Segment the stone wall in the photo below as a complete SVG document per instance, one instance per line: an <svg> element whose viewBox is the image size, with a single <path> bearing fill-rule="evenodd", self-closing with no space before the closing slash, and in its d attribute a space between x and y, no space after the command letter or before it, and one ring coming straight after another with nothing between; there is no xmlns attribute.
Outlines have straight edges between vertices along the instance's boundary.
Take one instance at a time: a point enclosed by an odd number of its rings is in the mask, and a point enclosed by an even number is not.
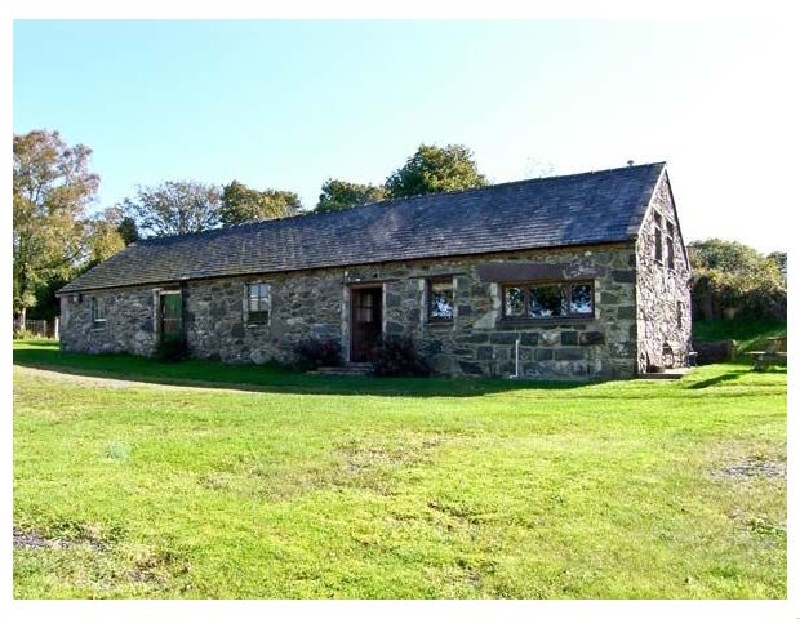
<svg viewBox="0 0 800 619"><path fill-rule="evenodd" d="M384 275L398 279L386 283L386 332L390 334L411 334L439 373L450 375L508 376L515 373L515 340L520 337L520 374L529 378L573 378L628 377L635 373L635 298L633 265L635 260L633 247L613 247L521 252L513 254L430 261L398 266ZM502 320L502 281L532 280L535 276L524 274L530 266L551 265L553 269L545 269L547 280L593 280L595 287L595 315L593 319L574 318L511 323ZM452 324L432 323L426 320L426 279L443 272L453 278L455 290L455 315ZM370 276L371 268L350 269L349 275L363 280ZM506 273L501 281L496 280L491 267Z"/></svg>
<svg viewBox="0 0 800 619"><path fill-rule="evenodd" d="M153 317L157 296L151 288L129 288L124 290L112 290L93 293L67 295L61 298L61 323L60 348L66 351L80 351L96 353L105 352L128 352L136 355L150 356L154 353L157 341L156 327ZM92 298L98 298L105 306L105 321L96 323L92 321Z"/></svg>
<svg viewBox="0 0 800 619"><path fill-rule="evenodd" d="M666 173L662 175L645 216L636 246L637 274L637 342L639 371L644 371L647 365L664 366L667 361L663 355L665 343L672 350L676 365L683 365L686 353L691 349L692 317L690 270ZM669 268L667 247L668 237L668 223L673 226L674 268ZM660 214L662 237L662 258L656 261L656 219Z"/></svg>
<svg viewBox="0 0 800 619"><path fill-rule="evenodd" d="M342 339L343 269L329 269L255 277L244 277L188 283L185 297L187 339L190 351L194 356L217 359L227 362L250 362L258 364L271 360L290 362L296 342L308 337ZM260 323L249 320L245 300L245 285L254 282L270 283L270 316L268 322Z"/></svg>
<svg viewBox="0 0 800 619"><path fill-rule="evenodd" d="M515 372L515 340L520 337L520 374L532 378L620 378L636 374L637 340L636 248L633 243L392 263L189 282L184 283L185 326L190 350L194 356L237 362L291 361L295 343L308 336L339 339L349 355L350 337L350 287L373 282L383 290L383 327L385 334L410 334L439 373L449 375L509 376ZM90 294L84 295L81 303L68 302L69 322L64 324L62 346L66 350L123 351L146 355L153 353L158 334L157 289L121 289L102 294L109 302L105 330L92 328ZM502 319L502 282L523 281L590 280L594 285L594 315L589 318L568 318L509 322ZM451 323L429 323L426 309L427 279L435 276L452 278L455 289L455 312ZM258 324L247 319L245 283L259 281L270 283L270 321Z"/></svg>

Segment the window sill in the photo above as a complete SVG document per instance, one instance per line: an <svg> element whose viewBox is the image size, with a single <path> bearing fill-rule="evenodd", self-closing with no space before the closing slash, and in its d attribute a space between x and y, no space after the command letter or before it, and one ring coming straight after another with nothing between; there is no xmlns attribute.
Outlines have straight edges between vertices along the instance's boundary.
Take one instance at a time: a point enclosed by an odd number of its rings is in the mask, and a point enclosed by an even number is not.
<svg viewBox="0 0 800 619"><path fill-rule="evenodd" d="M594 321L596 316L593 315L584 317L573 316L556 318L535 319L517 318L503 318L497 321L496 325L499 327L511 327L522 326L526 327L545 326L551 326L563 324L569 325L574 324L581 324Z"/></svg>
<svg viewBox="0 0 800 619"><path fill-rule="evenodd" d="M430 320L426 322L426 326L435 328L452 327L454 324L454 320L451 319L447 320Z"/></svg>

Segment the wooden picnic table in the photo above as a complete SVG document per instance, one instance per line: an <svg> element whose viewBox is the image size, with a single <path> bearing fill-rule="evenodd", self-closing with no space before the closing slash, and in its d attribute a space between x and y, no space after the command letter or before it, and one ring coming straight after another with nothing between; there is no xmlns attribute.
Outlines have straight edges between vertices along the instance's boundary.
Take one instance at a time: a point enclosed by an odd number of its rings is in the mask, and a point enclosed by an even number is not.
<svg viewBox="0 0 800 619"><path fill-rule="evenodd" d="M787 359L787 337L772 337L767 339L767 344L764 351L753 351L749 353L753 358L753 370L759 370L768 369L773 363L785 363Z"/></svg>

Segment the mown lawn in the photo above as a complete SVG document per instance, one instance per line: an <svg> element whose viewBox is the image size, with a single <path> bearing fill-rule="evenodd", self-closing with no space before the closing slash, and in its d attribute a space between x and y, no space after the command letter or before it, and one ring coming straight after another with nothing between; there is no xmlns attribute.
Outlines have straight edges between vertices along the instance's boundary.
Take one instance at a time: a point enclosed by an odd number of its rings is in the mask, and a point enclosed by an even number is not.
<svg viewBox="0 0 800 619"><path fill-rule="evenodd" d="M768 337L787 337L787 322L775 320L771 321L748 319L737 319L735 320L717 320L697 321L693 323L693 334L694 340L715 340L732 339L737 341L736 352L746 363L747 351L764 350Z"/></svg>
<svg viewBox="0 0 800 619"><path fill-rule="evenodd" d="M169 367L140 359L61 354L48 342L21 342L15 348L14 393L14 595L18 598L708 598L786 598L786 370L753 373L745 364L702 367L680 381L634 381L548 386L508 381L338 379L194 362ZM254 384L236 389L82 384L79 376L55 378L31 367L177 384L189 380Z"/></svg>

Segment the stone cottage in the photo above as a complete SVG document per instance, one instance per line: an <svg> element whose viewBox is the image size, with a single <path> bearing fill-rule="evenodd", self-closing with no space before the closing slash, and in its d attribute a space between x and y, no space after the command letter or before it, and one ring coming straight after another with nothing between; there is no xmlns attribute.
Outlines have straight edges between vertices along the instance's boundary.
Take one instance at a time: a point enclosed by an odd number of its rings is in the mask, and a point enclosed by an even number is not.
<svg viewBox="0 0 800 619"><path fill-rule="evenodd" d="M381 335L409 334L439 373L446 375L521 376L539 378L631 378L651 366L682 365L691 343L690 269L664 162L609 170L498 184L483 188L378 202L345 211L321 213L137 242L60 289L63 351L154 353L160 337L184 333L192 356L235 362L290 361L297 341L311 337L340 341L347 363L368 362ZM519 369L515 351L519 339Z"/></svg>

